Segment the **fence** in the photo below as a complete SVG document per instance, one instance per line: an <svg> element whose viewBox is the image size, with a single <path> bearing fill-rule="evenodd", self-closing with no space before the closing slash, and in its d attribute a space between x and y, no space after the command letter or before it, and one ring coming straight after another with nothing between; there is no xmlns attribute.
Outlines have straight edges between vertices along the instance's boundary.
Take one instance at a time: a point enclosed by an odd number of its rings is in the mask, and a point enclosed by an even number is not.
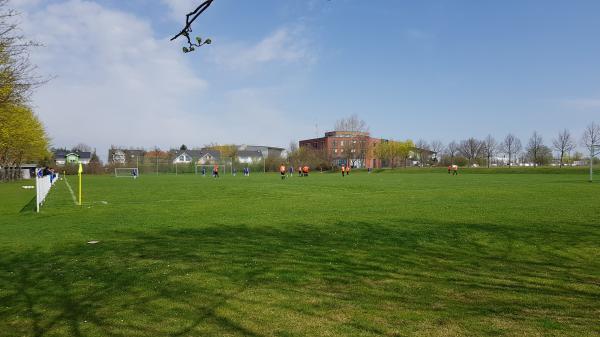
<svg viewBox="0 0 600 337"><path fill-rule="evenodd" d="M36 212L40 212L40 207L43 203L51 188L58 179L58 174L54 173L43 175L44 171L41 169L36 169Z"/></svg>

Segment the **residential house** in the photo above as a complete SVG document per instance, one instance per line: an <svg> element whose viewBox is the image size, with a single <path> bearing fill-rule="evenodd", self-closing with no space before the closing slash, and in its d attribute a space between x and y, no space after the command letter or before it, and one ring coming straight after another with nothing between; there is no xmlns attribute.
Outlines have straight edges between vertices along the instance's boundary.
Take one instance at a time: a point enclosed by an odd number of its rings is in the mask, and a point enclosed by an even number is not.
<svg viewBox="0 0 600 337"><path fill-rule="evenodd" d="M84 165L89 164L92 156L91 152L70 151L64 150L55 150L54 153L54 159L57 166L63 166L67 164L76 164L80 163Z"/></svg>

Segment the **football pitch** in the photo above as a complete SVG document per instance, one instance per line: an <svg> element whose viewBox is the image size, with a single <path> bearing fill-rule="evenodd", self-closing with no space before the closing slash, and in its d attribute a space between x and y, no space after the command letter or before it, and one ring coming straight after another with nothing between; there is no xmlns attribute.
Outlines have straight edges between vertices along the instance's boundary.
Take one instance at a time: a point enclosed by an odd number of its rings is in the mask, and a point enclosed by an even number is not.
<svg viewBox="0 0 600 337"><path fill-rule="evenodd" d="M275 174L213 178L190 175L143 175L137 180L104 176L84 176L83 206L75 206L68 184L77 194L77 177L70 176L55 185L39 215L32 212L34 191L21 188L30 181L0 185L0 336L599 336L600 328L600 183L589 184L581 172L558 174L463 174L451 177L442 171L355 173L349 176L313 173L308 178L294 177L282 180Z"/></svg>

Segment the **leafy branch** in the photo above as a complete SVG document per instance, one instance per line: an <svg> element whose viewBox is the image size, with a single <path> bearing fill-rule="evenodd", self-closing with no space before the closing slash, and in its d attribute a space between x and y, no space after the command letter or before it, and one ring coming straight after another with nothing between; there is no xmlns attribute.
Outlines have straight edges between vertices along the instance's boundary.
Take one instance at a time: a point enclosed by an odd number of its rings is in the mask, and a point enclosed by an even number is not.
<svg viewBox="0 0 600 337"><path fill-rule="evenodd" d="M212 40L209 38L203 40L199 37L196 37L194 42L190 36L190 34L192 31L192 24L202 13L208 9L214 0L206 0L198 6L195 10L191 12L186 15L186 23L183 29L176 35L170 39L172 41L182 36L187 40L188 46L183 47L183 53L193 52L196 47L200 47L204 45L211 44Z"/></svg>

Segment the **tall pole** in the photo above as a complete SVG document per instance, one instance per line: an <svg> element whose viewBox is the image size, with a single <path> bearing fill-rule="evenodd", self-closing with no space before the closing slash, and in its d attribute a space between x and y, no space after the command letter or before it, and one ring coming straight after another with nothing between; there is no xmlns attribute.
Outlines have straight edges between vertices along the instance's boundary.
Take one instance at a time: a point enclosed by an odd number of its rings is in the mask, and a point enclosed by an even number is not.
<svg viewBox="0 0 600 337"><path fill-rule="evenodd" d="M589 182L592 182L593 180L593 167L594 149L594 144L591 144L590 151L590 160L589 177Z"/></svg>
<svg viewBox="0 0 600 337"><path fill-rule="evenodd" d="M79 204L81 207L82 203L82 174L83 172L82 165L83 164L79 163L78 173L79 179L79 189L78 193L79 199Z"/></svg>

